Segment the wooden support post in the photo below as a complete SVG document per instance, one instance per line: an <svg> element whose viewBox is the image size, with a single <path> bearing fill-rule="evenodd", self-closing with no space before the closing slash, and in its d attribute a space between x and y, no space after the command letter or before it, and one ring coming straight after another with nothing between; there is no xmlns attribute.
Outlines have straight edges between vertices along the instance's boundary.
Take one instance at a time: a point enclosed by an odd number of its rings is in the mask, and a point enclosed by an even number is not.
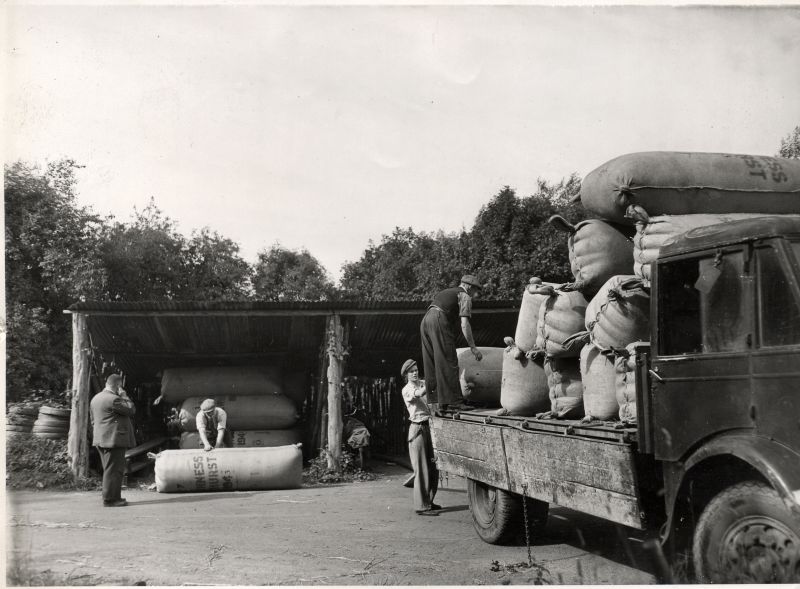
<svg viewBox="0 0 800 589"><path fill-rule="evenodd" d="M88 468L88 454L89 450L87 433L89 420L91 349L87 325L86 316L81 313L73 313L72 320L73 339L72 361L73 365L71 414L67 448L72 472L76 478L86 476Z"/></svg>
<svg viewBox="0 0 800 589"><path fill-rule="evenodd" d="M343 420L342 411L342 384L345 357L348 353L347 348L347 332L339 315L335 314L328 317L327 339L328 367L327 371L328 389L328 435L327 452L328 468L336 472L341 471L341 455Z"/></svg>

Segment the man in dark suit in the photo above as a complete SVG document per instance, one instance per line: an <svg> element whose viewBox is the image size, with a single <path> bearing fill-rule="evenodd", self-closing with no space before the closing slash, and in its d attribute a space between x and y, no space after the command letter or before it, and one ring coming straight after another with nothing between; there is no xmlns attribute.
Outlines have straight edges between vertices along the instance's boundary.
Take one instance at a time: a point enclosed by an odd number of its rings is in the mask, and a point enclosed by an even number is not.
<svg viewBox="0 0 800 589"><path fill-rule="evenodd" d="M125 453L126 449L135 446L134 427L131 417L135 414L135 406L121 386L123 378L118 374L112 374L107 379L105 389L93 397L90 404L90 412L93 429L93 445L97 447L103 466L102 498L105 507L119 507L127 505L127 501L121 497L121 489L126 466Z"/></svg>

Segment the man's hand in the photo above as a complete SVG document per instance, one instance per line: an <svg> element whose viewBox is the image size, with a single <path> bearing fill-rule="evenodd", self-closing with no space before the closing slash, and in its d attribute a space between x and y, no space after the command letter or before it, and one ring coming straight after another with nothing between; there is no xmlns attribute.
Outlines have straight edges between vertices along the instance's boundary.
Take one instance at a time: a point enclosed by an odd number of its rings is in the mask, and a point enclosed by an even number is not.
<svg viewBox="0 0 800 589"><path fill-rule="evenodd" d="M473 346L471 350L474 356L477 361L481 361L483 356L479 349L477 347Z"/></svg>
<svg viewBox="0 0 800 589"><path fill-rule="evenodd" d="M207 452L213 450L213 447L207 441L206 443L205 441L203 450Z"/></svg>

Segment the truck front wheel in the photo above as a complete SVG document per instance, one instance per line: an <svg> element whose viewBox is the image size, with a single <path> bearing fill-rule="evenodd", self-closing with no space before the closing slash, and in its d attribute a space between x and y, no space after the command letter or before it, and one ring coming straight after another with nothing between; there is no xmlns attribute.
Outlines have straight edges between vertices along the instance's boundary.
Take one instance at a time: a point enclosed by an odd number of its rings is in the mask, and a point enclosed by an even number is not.
<svg viewBox="0 0 800 589"><path fill-rule="evenodd" d="M787 583L800 581L800 524L788 510L775 490L762 482L748 481L727 488L711 500L698 521L694 536L693 549L694 568L698 583Z"/></svg>
<svg viewBox="0 0 800 589"><path fill-rule="evenodd" d="M468 478L468 498L474 526L477 533L481 539L490 544L506 544L517 538L524 529L524 514L522 497L475 480ZM527 507L529 526L529 530L532 531L544 525L547 519L548 503L532 499L527 499Z"/></svg>

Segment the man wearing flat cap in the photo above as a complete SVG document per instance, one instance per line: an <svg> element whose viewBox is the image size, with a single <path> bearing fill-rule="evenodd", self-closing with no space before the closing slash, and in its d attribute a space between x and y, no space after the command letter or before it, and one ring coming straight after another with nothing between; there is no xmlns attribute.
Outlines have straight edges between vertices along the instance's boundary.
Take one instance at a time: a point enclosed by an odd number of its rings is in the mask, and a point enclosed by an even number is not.
<svg viewBox="0 0 800 589"><path fill-rule="evenodd" d="M472 306L472 297L476 296L482 285L475 276L467 274L462 277L459 286L443 290L435 295L421 323L421 333L423 364L430 402L435 411L464 408L458 374L458 364L456 350L457 329L459 325L469 347L478 362L482 359L482 354L475 345L470 322Z"/></svg>
<svg viewBox="0 0 800 589"><path fill-rule="evenodd" d="M426 401L426 384L420 379L417 363L410 358L403 365L400 372L406 383L402 390L402 395L408 411L410 423L408 433L409 455L414 474L413 485L413 501L416 514L426 516L436 516L441 507L433 502L438 489L438 477L430 429L430 413Z"/></svg>
<svg viewBox="0 0 800 589"><path fill-rule="evenodd" d="M90 400L90 416L93 428L93 444L99 452L103 468L102 492L103 504L107 507L121 507L127 505L127 501L121 497L122 484L126 467L125 449L135 446L134 426L131 418L135 413L135 406L122 387L122 375L112 374L107 378L105 388Z"/></svg>
<svg viewBox="0 0 800 589"><path fill-rule="evenodd" d="M227 413L221 408L216 406L215 400L210 398L205 400L201 403L200 410L196 416L196 423L201 445L205 451L209 451L216 447L217 448L232 447L232 437L227 428Z"/></svg>

